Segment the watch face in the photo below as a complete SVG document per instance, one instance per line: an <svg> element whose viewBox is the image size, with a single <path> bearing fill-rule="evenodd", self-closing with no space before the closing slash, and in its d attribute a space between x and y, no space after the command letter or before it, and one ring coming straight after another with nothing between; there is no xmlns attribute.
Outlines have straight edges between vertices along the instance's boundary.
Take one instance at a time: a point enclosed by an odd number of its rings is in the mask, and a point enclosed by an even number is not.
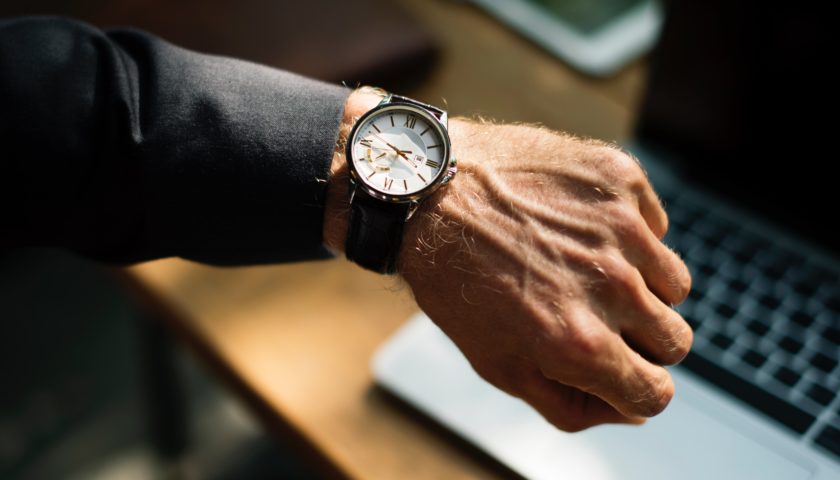
<svg viewBox="0 0 840 480"><path fill-rule="evenodd" d="M410 198L436 185L447 168L449 142L443 127L426 110L404 105L393 105L374 110L362 118L354 129L348 151L349 159L357 181L361 182L380 197L395 200Z"/></svg>

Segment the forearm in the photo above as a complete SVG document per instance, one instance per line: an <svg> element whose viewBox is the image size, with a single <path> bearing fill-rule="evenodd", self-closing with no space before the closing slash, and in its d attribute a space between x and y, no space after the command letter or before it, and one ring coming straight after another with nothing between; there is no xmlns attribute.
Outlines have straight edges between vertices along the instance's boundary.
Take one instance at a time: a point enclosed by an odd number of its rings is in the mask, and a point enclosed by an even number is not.
<svg viewBox="0 0 840 480"><path fill-rule="evenodd" d="M82 24L59 19L24 19L0 22L0 139L4 146L0 184L0 247L42 245L71 248L97 258L124 262L171 256L180 256L215 263L234 264L308 259L326 256L321 235L326 182L342 109L348 90L246 62L189 52L137 31L103 32Z"/></svg>

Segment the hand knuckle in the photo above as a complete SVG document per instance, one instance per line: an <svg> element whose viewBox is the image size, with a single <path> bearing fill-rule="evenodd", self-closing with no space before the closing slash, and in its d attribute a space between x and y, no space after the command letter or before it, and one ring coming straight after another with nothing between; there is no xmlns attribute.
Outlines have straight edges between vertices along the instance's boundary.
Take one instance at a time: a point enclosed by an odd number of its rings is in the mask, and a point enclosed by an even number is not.
<svg viewBox="0 0 840 480"><path fill-rule="evenodd" d="M605 350L607 338L605 334L596 322L589 322L585 325L577 325L570 331L570 347L578 354L577 358L585 362L593 356L601 354Z"/></svg>
<svg viewBox="0 0 840 480"><path fill-rule="evenodd" d="M565 311L562 316L562 321L552 323L541 331L541 340L535 344L535 358L539 359L540 367L547 372L554 372L556 364L566 364L570 346L576 342L578 325L582 320L584 306L571 305L566 307Z"/></svg>
<svg viewBox="0 0 840 480"><path fill-rule="evenodd" d="M646 177L637 161L623 151L613 148L608 148L604 154L607 162L616 178L629 185L645 184Z"/></svg>
<svg viewBox="0 0 840 480"><path fill-rule="evenodd" d="M637 287L638 273L636 269L619 253L613 253L604 256L603 261L603 268L608 281L617 288L623 290L632 290Z"/></svg>
<svg viewBox="0 0 840 480"><path fill-rule="evenodd" d="M693 332L690 326L685 322L681 320L680 322L680 330L676 337L676 341L674 347L674 352L676 357L674 363L677 363L686 357L690 351L693 344Z"/></svg>
<svg viewBox="0 0 840 480"><path fill-rule="evenodd" d="M668 387L661 392L656 398L649 413L651 417L660 414L668 406L673 397L674 393L673 383L667 383Z"/></svg>
<svg viewBox="0 0 840 480"><path fill-rule="evenodd" d="M613 204L609 210L609 222L615 236L619 244L630 242L639 242L643 237L645 225L644 221L636 206L625 200Z"/></svg>
<svg viewBox="0 0 840 480"><path fill-rule="evenodd" d="M679 325L672 329L672 331L664 335L659 341L661 348L661 352L658 356L664 364L675 364L680 362L690 351L693 340L693 333L688 325L680 319L676 324Z"/></svg>
<svg viewBox="0 0 840 480"><path fill-rule="evenodd" d="M643 416L654 416L662 412L670 402L674 394L674 385L669 375L666 375L658 379L651 379L643 402L641 403Z"/></svg>

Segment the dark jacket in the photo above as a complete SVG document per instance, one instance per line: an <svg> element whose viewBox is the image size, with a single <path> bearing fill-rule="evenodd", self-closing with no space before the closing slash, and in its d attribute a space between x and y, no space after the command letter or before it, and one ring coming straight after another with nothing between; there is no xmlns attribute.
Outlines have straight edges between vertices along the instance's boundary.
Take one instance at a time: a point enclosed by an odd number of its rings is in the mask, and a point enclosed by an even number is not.
<svg viewBox="0 0 840 480"><path fill-rule="evenodd" d="M348 90L251 63L186 51L140 31L118 30L104 32L84 24L57 18L0 19L0 249L36 245L66 247L99 260L130 262L173 256L220 264L260 263L327 257L321 238L326 182Z"/></svg>

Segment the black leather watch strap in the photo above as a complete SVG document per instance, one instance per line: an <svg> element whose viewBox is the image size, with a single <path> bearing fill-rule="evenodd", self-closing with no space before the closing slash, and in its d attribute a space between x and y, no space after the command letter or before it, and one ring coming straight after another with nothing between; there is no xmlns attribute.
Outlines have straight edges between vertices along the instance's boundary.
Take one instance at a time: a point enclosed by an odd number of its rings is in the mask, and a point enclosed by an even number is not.
<svg viewBox="0 0 840 480"><path fill-rule="evenodd" d="M349 228L345 248L347 258L352 261L367 269L388 274L396 273L397 259L401 244L405 222L410 204L406 203L389 203L375 199L361 191L357 191L352 201L349 222Z"/></svg>

